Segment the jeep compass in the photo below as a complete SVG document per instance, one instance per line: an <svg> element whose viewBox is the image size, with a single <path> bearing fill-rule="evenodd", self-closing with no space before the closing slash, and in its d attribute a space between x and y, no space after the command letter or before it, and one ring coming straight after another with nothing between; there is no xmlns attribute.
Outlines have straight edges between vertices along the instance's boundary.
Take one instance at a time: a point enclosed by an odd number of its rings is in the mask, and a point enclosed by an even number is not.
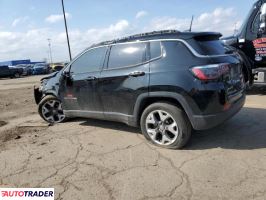
<svg viewBox="0 0 266 200"><path fill-rule="evenodd" d="M172 30L139 34L93 45L81 53L60 71L42 79L41 86L34 90L36 103L38 104L40 116L49 123L58 123L74 117L95 118L126 123L131 126L140 126L144 136L154 144L166 148L177 149L181 148L188 142L192 130L203 130L212 128L222 123L233 116L243 107L245 100L245 86L242 74L242 66L237 56L232 52L227 51L219 39L222 34L210 32L181 32Z"/></svg>

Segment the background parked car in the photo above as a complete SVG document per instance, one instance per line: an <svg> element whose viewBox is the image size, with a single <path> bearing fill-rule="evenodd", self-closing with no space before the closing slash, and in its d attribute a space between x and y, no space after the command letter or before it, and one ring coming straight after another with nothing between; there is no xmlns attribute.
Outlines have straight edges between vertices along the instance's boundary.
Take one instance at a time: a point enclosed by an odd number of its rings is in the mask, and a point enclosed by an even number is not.
<svg viewBox="0 0 266 200"><path fill-rule="evenodd" d="M12 66L8 67L10 66L0 66L0 78L8 78L6 77L15 78L19 78L23 73L23 69L21 68L17 68Z"/></svg>
<svg viewBox="0 0 266 200"><path fill-rule="evenodd" d="M26 76L32 75L33 69L33 65L29 64L20 64L22 65L17 65L14 67L18 68L22 68L23 70L23 74L21 75Z"/></svg>
<svg viewBox="0 0 266 200"><path fill-rule="evenodd" d="M32 74L35 75L45 74L49 74L50 72L50 66L48 64L44 64L42 63L40 64L35 64L33 68Z"/></svg>
<svg viewBox="0 0 266 200"><path fill-rule="evenodd" d="M64 68L65 64L64 66L64 63L52 63L54 64L50 64L51 71L54 72L59 71Z"/></svg>

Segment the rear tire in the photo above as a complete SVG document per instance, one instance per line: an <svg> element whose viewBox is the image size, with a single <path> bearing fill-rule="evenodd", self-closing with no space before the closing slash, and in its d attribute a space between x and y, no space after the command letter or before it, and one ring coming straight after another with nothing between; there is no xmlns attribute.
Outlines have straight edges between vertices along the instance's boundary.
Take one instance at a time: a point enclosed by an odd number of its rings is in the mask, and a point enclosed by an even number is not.
<svg viewBox="0 0 266 200"><path fill-rule="evenodd" d="M38 111L40 116L47 122L52 124L59 123L66 121L66 118L63 111L61 102L59 99L52 95L47 95L41 100L38 106Z"/></svg>
<svg viewBox="0 0 266 200"><path fill-rule="evenodd" d="M146 139L156 145L164 148L173 149L180 149L186 145L190 138L192 129L191 125L188 118L183 110L182 110L176 106L169 103L165 103L161 102L162 103L156 103L152 104L146 108L142 114L140 123L142 132Z"/></svg>

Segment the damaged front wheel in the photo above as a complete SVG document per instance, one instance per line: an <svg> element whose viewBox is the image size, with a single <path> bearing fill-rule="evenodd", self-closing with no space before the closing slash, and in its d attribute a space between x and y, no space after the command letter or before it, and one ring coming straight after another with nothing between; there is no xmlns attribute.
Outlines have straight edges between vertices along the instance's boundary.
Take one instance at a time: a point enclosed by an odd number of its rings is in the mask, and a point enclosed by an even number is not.
<svg viewBox="0 0 266 200"><path fill-rule="evenodd" d="M40 115L43 119L49 123L59 123L65 121L66 118L63 111L61 101L56 98L57 97L50 95L48 95L44 97L39 104L39 106L38 110Z"/></svg>

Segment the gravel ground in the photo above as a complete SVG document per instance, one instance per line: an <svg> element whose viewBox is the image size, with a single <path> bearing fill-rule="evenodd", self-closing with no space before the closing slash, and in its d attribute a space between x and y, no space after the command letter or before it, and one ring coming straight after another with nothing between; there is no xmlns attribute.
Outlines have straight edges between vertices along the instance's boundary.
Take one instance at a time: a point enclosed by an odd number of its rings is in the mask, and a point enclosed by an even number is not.
<svg viewBox="0 0 266 200"><path fill-rule="evenodd" d="M35 76L18 79L0 79L0 187L55 187L56 199L112 199L172 199L176 200L183 199L203 200L210 199L232 199L236 200L251 199L262 200L266 198L266 87L256 87L248 93L246 106L233 119L214 129L207 131L195 132L189 145L183 150L168 150L149 145L137 129L118 123L95 120L76 119L66 123L50 126L41 120L37 113L37 109L33 99L33 85L38 83L40 76Z"/></svg>

